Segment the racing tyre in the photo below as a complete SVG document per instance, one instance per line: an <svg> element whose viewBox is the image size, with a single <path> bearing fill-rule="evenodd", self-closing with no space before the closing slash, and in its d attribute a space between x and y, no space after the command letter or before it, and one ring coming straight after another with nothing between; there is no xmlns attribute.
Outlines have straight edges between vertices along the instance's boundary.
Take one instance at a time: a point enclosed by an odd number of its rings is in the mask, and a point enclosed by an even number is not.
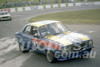
<svg viewBox="0 0 100 67"><path fill-rule="evenodd" d="M19 48L22 53L26 53L30 51L28 49L24 47L24 44L23 46L20 42L19 44Z"/></svg>
<svg viewBox="0 0 100 67"><path fill-rule="evenodd" d="M55 61L55 57L53 52L48 50L46 53L47 60L51 63L53 63Z"/></svg>

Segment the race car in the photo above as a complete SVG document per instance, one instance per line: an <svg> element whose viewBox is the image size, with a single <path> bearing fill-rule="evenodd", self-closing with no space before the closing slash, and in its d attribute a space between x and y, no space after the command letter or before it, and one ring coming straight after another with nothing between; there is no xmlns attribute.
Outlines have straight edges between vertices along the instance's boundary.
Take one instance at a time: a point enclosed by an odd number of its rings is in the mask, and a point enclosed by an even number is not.
<svg viewBox="0 0 100 67"><path fill-rule="evenodd" d="M2 11L4 12L0 12L0 19L1 21L6 20L12 20L11 15L6 11Z"/></svg>
<svg viewBox="0 0 100 67"><path fill-rule="evenodd" d="M40 21L32 23L30 23L24 26L24 28L19 32L17 32L15 33L15 37L19 45L19 48L21 52L26 53L24 52L29 52L31 49L31 51L35 51L43 54L46 55L47 59L50 63L54 62L55 60L62 61L70 59L79 57L88 55L88 57L91 51L94 46L93 45L93 39L90 37L86 35L70 31L62 22L54 20L46 20L44 21Z"/></svg>

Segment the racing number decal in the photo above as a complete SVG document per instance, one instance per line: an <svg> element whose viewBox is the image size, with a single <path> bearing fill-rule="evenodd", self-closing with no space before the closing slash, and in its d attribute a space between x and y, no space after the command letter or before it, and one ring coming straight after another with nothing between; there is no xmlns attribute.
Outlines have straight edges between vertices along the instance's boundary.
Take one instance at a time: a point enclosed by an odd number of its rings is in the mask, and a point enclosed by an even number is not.
<svg viewBox="0 0 100 67"><path fill-rule="evenodd" d="M44 47L46 43L43 43L46 41L40 40L32 40L33 46L32 45L32 50L37 50L41 51L45 50L45 47Z"/></svg>

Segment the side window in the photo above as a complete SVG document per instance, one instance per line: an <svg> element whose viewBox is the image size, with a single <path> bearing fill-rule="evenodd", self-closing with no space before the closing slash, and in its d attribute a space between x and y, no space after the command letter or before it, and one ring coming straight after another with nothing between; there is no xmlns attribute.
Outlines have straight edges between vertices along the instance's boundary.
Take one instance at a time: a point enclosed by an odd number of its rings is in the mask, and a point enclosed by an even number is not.
<svg viewBox="0 0 100 67"><path fill-rule="evenodd" d="M25 30L24 29L24 33L30 35L31 30L31 26L27 26Z"/></svg>
<svg viewBox="0 0 100 67"><path fill-rule="evenodd" d="M40 36L39 31L38 33L38 28L34 27L32 30L32 35L35 37L39 38Z"/></svg>

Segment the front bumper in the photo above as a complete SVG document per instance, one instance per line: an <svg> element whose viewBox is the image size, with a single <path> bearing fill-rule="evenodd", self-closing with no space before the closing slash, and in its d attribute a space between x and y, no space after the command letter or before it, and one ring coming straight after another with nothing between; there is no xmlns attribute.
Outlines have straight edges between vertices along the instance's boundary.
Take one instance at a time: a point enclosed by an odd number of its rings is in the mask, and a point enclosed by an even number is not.
<svg viewBox="0 0 100 67"><path fill-rule="evenodd" d="M8 17L6 18L0 18L1 22L3 20L10 20L11 18L12 17Z"/></svg>
<svg viewBox="0 0 100 67"><path fill-rule="evenodd" d="M88 54L89 55L92 49L93 48L88 48L88 49L75 52L71 52L70 55L66 56L68 57L64 57L60 56L59 58L55 58L59 61L62 61L71 59L80 57L81 56ZM86 54L86 52L87 52L87 53Z"/></svg>

